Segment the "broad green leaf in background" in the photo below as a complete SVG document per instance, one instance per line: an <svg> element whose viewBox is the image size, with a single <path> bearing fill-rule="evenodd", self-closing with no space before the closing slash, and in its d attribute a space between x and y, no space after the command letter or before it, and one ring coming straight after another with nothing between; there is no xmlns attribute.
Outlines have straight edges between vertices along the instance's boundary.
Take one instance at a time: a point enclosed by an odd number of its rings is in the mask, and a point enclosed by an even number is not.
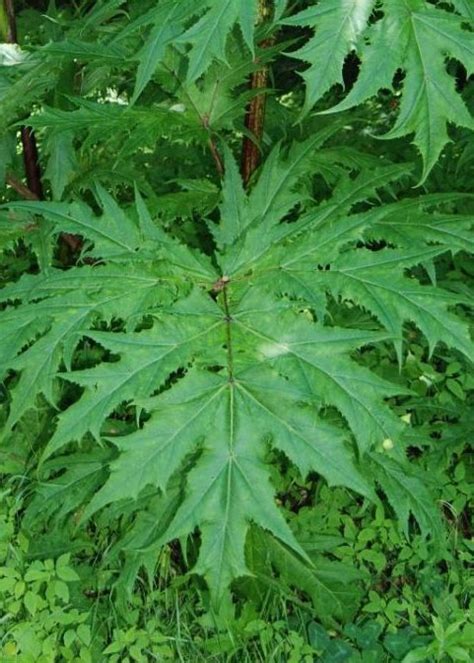
<svg viewBox="0 0 474 663"><path fill-rule="evenodd" d="M290 55L311 64L302 75L306 83L305 111L308 112L319 99L336 83L343 84L342 72L343 64L347 54L352 50L356 50L367 27L368 20L375 4L374 0L324 0L300 12L293 16L284 18L281 22L286 25L311 27L314 31L314 35L306 44Z"/></svg>
<svg viewBox="0 0 474 663"><path fill-rule="evenodd" d="M257 582L261 582L266 588L269 568L272 564L288 584L298 587L303 587L310 598L316 611L327 616L335 616L339 618L347 618L353 614L360 591L359 584L364 575L350 566L338 561L326 559L321 555L311 555L313 566L309 566L299 559L277 540L263 532L252 529L250 541L252 545L252 572Z"/></svg>
<svg viewBox="0 0 474 663"><path fill-rule="evenodd" d="M352 89L342 102L325 112L331 113L350 109L376 94L382 88L391 89L395 73L400 69L405 73L398 116L393 127L384 137L388 139L414 134L414 142L423 157L423 167L420 183L424 181L436 162L449 137L447 131L448 123L474 129L474 122L463 100L455 88L455 79L446 72L446 58L453 58L464 65L469 76L474 70L474 48L472 44L472 33L464 27L464 19L422 0L384 0L381 7L383 16L367 23L373 3L336 2L319 4L283 21L290 25L308 25L315 28L315 35L306 45L291 55L310 63L311 67L303 74L307 85L306 111L334 84L342 82L342 64L348 52L355 49L361 60L360 72ZM332 58L326 59L328 39L335 52ZM330 63L325 67L321 67L321 61ZM466 16L472 13L469 9Z"/></svg>

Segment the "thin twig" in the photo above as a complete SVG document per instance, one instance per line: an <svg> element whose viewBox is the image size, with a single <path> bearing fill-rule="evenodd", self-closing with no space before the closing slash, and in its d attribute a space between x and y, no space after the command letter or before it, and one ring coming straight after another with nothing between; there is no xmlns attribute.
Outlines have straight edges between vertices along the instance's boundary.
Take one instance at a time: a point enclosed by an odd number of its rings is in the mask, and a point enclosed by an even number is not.
<svg viewBox="0 0 474 663"><path fill-rule="evenodd" d="M224 169L223 162L213 138L210 135L208 142L209 148L214 160L216 167L216 169L220 177L223 177L224 173Z"/></svg>

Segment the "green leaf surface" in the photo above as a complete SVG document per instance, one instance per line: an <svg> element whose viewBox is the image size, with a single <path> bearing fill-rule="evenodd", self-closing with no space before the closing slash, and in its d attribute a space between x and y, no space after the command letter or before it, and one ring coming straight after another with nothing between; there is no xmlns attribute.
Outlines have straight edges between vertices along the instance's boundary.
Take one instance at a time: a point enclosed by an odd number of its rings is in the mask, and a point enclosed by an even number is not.
<svg viewBox="0 0 474 663"><path fill-rule="evenodd" d="M205 14L175 41L183 43L190 44L191 48L188 54L189 64L187 75L188 81L193 81L200 77L215 58L222 61L226 62L226 43L228 35L233 26L238 23L247 46L253 51L253 36L258 4L256 0L205 0L200 9L206 9Z"/></svg>
<svg viewBox="0 0 474 663"><path fill-rule="evenodd" d="M382 4L383 17L368 23L373 2L358 3L346 2L322 3L283 21L292 25L307 25L316 28L314 37L298 51L292 55L310 63L310 68L303 73L307 86L306 107L307 111L333 84L342 82L342 66L345 56L354 48L362 62L359 75L352 89L343 101L327 111L331 113L350 109L373 96L382 88L391 89L395 73L401 69L405 74L398 116L393 127L384 137L388 139L414 134L414 142L424 160L420 184L425 180L449 139L447 128L448 123L473 129L474 122L464 102L455 89L455 79L446 72L446 58L454 58L465 66L469 75L473 72L474 56L471 34L464 26L462 17L421 0L385 0ZM466 10L465 3L459 8L467 16L472 16L472 10ZM328 48L334 51L331 57L327 57ZM329 63L321 68L321 61Z"/></svg>
<svg viewBox="0 0 474 663"><path fill-rule="evenodd" d="M345 57L351 50L356 49L365 30L374 5L374 0L364 0L357 2L350 0L326 0L308 8L291 17L286 18L281 21L286 25L311 27L314 31L314 36L302 47L296 51L291 53L292 57L298 58L310 63L310 67L306 69L303 75L307 88L305 103L305 112L309 111L317 100L321 98L335 83L343 83L342 70Z"/></svg>
<svg viewBox="0 0 474 663"><path fill-rule="evenodd" d="M175 538L182 542L199 530L199 549L193 571L207 579L216 607L234 581L253 572L245 553L247 540L255 527L274 539L275 563L293 583L307 582L313 602L334 592L338 615L348 591L338 570L311 559L293 533L276 499L280 458L303 481L316 474L330 486L342 486L376 502L376 483L385 492L405 531L411 513L426 537L442 538L438 511L424 478L411 470L404 451L411 431L391 405L412 394L398 381L390 381L363 365L364 353L382 343L394 343L400 355L405 323L418 325L432 349L440 341L468 354L471 349L466 323L448 308L460 301L458 295L424 284L413 275L447 251L458 252L470 229L466 218L451 232L460 216L442 210L456 201L451 194L397 200L395 189L411 168L387 163L368 167L364 160L344 165L328 198L315 202L310 195L311 175L320 172L316 153L334 131L332 123L286 153L280 146L274 149L249 194L244 191L233 155L225 149L226 174L222 184L222 203L209 222L218 246L207 245L207 254L176 239L149 210L139 192L125 210L102 187L96 187L99 216L85 203L36 202L11 204L9 213L20 222L47 223L49 242L61 232L79 233L84 239L83 262L61 270L48 264L6 285L0 293L2 303L0 367L10 382L5 441L14 440L18 428L45 397L58 412L42 446L41 472L48 478L39 488L30 513L43 513L48 520L65 519L72 510L83 509L82 519L135 513L139 551L125 534L132 577L142 562L149 568L154 551ZM355 306L371 312L371 328L336 324L330 315L337 310L341 316ZM420 219L424 225L409 244L406 225ZM390 241L375 250L370 242L384 237L385 227Z"/></svg>

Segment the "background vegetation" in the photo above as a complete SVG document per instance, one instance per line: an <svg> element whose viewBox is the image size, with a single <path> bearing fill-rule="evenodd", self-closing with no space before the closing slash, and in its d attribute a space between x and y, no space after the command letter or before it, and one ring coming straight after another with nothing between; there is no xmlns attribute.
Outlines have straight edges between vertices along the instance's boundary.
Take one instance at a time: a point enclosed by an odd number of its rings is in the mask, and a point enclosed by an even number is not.
<svg viewBox="0 0 474 663"><path fill-rule="evenodd" d="M412 471L423 477L432 503L443 520L443 534L434 542L407 511L407 528L383 491L370 501L339 485L329 485L313 470L305 476L281 452L273 451L271 477L278 504L297 539L316 566L316 575L265 530L251 526L245 544L253 575L238 579L217 606L204 579L190 572L200 552L198 532L143 555L133 553L131 543L142 541L162 508L157 489L145 485L137 500L112 502L82 525L84 507L114 452L108 438L136 431L138 416L129 402L121 403L103 425L100 447L88 438L81 448L74 441L43 463L42 457L56 427L57 413L77 400L77 390L55 387L54 394L41 389L35 399L26 388L25 404L11 432L8 427L23 365L0 358L5 377L0 387L1 420L8 429L0 441L0 661L36 662L221 661L304 662L471 661L474 649L472 490L472 408L474 385L473 369L457 344L432 344L413 322L405 322L402 365L393 342L372 343L357 352L357 364L396 384L403 396L389 398L393 412L410 430L404 447ZM3 4L0 22L4 42L19 41L21 48L0 45L0 199L8 205L0 211L0 284L20 294L5 296L4 316L26 296L23 283L50 270L95 269L98 259L81 233L34 215L40 208L21 210L18 199L84 202L97 213L101 186L133 217L137 190L146 203L155 227L210 256L217 241L210 229L218 218L224 168L230 176L226 145L238 160L246 136L247 164L241 172L251 191L258 177L258 165L280 141L284 167L291 167L291 146L328 129L328 141L307 160L285 222L329 199L340 182L353 183L361 172L395 165L401 174L365 191L352 210L358 213L431 194L430 214L452 214L450 245L429 260L410 266L409 276L455 295L457 319L469 325L473 272L468 229L473 214L474 139L461 112L449 118L449 144L443 145L444 119L436 125L438 148L426 138L426 110L389 141L376 138L394 128L411 85L409 65L397 64L367 101L334 116L316 114L341 103L361 75L360 61L349 39L340 53L328 54L328 43L305 55L298 50L320 30L335 28L323 18L300 13L334 2L273 2L271 18L261 12L272 3L259 2L261 22L252 38L243 21L247 5L236 0L226 3L230 23L202 55L203 24L196 38L192 27L215 10L216 2L203 3L202 16L169 16L170 7L190 3L116 0L61 2L15 2L17 34L13 34L8 2ZM371 309L336 292L326 305L329 324L372 332L382 327ZM437 70L432 51L433 77L443 87L448 76L455 98L472 109L473 88L468 61L443 53ZM407 3L459 17L467 39L472 31L472 2ZM73 369L89 369L105 357L100 344L84 341L74 350ZM324 57L343 66L316 90L307 65ZM391 242L364 235L353 243L376 254ZM375 2L369 25L391 4ZM98 329L120 331L122 323L115 317ZM325 420L338 423L338 414L329 408ZM392 439L386 438L381 451L391 452ZM322 303L307 305L307 317ZM260 138L258 149L253 148L252 132ZM416 132L416 145L404 134Z"/></svg>

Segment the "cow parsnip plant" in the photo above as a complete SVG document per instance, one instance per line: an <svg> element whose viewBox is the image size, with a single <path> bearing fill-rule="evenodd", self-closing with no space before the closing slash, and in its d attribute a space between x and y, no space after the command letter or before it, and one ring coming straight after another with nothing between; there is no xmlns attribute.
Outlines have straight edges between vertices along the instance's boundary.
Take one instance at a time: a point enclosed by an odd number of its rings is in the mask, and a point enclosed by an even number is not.
<svg viewBox="0 0 474 663"><path fill-rule="evenodd" d="M83 528L98 512L131 514L140 525L136 539L125 536L122 545L150 570L158 550L173 540L197 539L199 548L193 572L204 577L217 607L233 581L250 574L254 525L311 574L319 573L276 502L275 478L282 457L304 477L313 472L330 485L350 488L356 500L379 501L384 494L407 536L414 518L423 536L442 547L444 525L428 479L410 460L411 428L392 408L412 392L362 365L363 354L375 346L393 346L400 368L406 359L406 338L416 328L425 336L429 354L445 345L472 359L469 329L455 308L466 304L468 295L436 285L436 260L472 248L472 216L457 211L466 194L427 193L410 188L420 181L420 165L367 153L343 144L349 115L300 119L341 79L345 55L354 50L362 58L359 75L347 97L330 99L331 113L354 107L392 84L396 71L404 71L400 107L388 139L412 134L422 157L421 180L426 180L448 138L447 122L472 129L472 119L448 69L450 58L473 70L470 3L370 2L266 3L261 0L126 2L111 1L65 8L32 39L31 52L4 47L16 64L2 67L0 107L5 127L2 146L6 171L18 161L13 133L28 107L28 125L38 130L46 161L45 176L53 200L7 201L0 214L2 249L34 257L2 290L0 363L5 379L4 448L14 449L31 412L47 404L53 412L38 439L29 442L38 482L25 518L46 524L70 521ZM249 75L283 58L282 51L311 65L303 73L307 90L269 108L276 116L262 147L266 157L247 187L238 170L237 155L249 100L262 97L266 90L243 87ZM298 140L294 129L274 140L279 119L302 122ZM292 26L314 27L314 35L296 32L286 41L277 38ZM76 238L75 253L64 258L58 248L69 237ZM199 227L189 231L189 218Z"/></svg>

